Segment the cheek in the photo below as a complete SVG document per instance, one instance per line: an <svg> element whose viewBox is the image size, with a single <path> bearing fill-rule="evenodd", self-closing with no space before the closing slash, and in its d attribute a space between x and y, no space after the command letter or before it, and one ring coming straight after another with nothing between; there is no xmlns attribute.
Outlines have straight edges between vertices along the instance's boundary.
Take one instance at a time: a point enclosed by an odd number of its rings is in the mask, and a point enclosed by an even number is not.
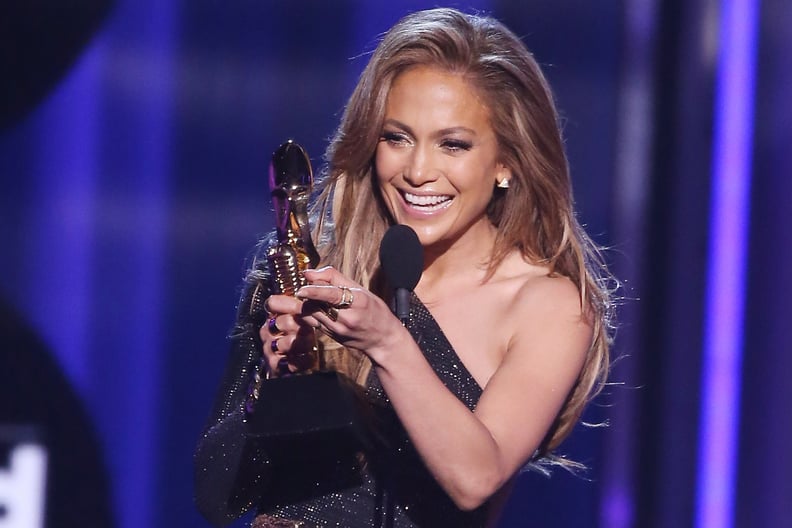
<svg viewBox="0 0 792 528"><path fill-rule="evenodd" d="M392 212L389 196L390 192L389 189L393 188L387 184L393 179L392 163L387 154L383 153L381 148L376 150L373 165L374 176L373 185L376 186L376 192L383 201L387 209Z"/></svg>
<svg viewBox="0 0 792 528"><path fill-rule="evenodd" d="M391 180L397 175L399 165L397 156L386 148L377 148L374 161L376 175L380 184L384 184Z"/></svg>
<svg viewBox="0 0 792 528"><path fill-rule="evenodd" d="M488 171L473 173L467 172L457 180L457 190L466 195L471 202L484 207L489 203L494 193L495 183L494 177Z"/></svg>
<svg viewBox="0 0 792 528"><path fill-rule="evenodd" d="M494 186L495 178L491 170L485 169L478 160L455 160L455 162L446 167L446 173L459 192L468 192L478 195L482 193L489 194Z"/></svg>

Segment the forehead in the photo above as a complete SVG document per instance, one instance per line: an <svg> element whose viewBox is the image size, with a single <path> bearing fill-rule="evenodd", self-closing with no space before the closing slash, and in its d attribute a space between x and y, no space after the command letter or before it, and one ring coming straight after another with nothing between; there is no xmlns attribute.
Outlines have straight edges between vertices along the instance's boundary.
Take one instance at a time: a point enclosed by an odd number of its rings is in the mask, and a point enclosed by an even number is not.
<svg viewBox="0 0 792 528"><path fill-rule="evenodd" d="M396 113L434 119L452 119L489 123L489 110L477 88L461 74L430 66L414 66L401 73L394 79L387 97L386 113L390 115Z"/></svg>

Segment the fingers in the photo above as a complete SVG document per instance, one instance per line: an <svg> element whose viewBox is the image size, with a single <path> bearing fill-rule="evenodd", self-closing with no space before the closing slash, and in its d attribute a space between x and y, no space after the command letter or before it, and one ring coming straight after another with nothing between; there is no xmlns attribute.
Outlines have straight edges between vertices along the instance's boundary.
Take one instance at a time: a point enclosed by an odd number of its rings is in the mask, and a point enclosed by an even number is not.
<svg viewBox="0 0 792 528"><path fill-rule="evenodd" d="M343 285L337 286L309 284L301 288L296 293L297 297L306 301L310 300L315 302L324 303L329 306L332 306L338 309L346 309L352 307L356 299L361 299L365 296L364 289L357 287L351 287ZM305 309L301 312L305 314Z"/></svg>
<svg viewBox="0 0 792 528"><path fill-rule="evenodd" d="M262 332L266 331L269 336L273 338L281 336L285 334L296 334L300 332L304 332L311 326L294 315L288 314L278 314L272 313L261 328ZM265 336L261 334L262 342L265 340Z"/></svg>
<svg viewBox="0 0 792 528"><path fill-rule="evenodd" d="M296 335L285 335L267 339L263 346L263 353L267 367L271 377L276 377L313 368L316 362L313 335L298 334Z"/></svg>
<svg viewBox="0 0 792 528"><path fill-rule="evenodd" d="M341 328L331 323L336 323L355 326L353 322L360 318L360 312L366 310L369 303L369 293L361 288L352 288L344 286L326 286L311 285L302 287L298 294L304 299L302 315L304 320L335 339L335 335Z"/></svg>
<svg viewBox="0 0 792 528"><path fill-rule="evenodd" d="M368 292L333 268L329 266L316 270L306 270L305 274L308 284L300 288L294 296L304 301L302 313L303 317L317 323L318 328L334 338L337 329L331 323L337 323L342 317L342 310L348 310L354 307L364 309L368 306L367 298ZM352 316L348 315L343 320L349 321Z"/></svg>
<svg viewBox="0 0 792 528"><path fill-rule="evenodd" d="M259 334L262 345L262 350L269 376L275 377L309 369L314 367L316 360L314 327L310 326L298 316L287 314L274 314L260 327Z"/></svg>
<svg viewBox="0 0 792 528"><path fill-rule="evenodd" d="M360 286L355 283L346 277L337 270L331 266L327 266L322 268L304 271L304 276L310 284L321 285L344 286L353 287Z"/></svg>
<svg viewBox="0 0 792 528"><path fill-rule="evenodd" d="M291 362L298 351L303 354L306 346L297 344L301 341L290 337L301 328L317 329L341 344L366 343L376 339L378 325L392 315L384 304L380 307L378 298L331 267L326 267L316 270L307 270L303 273L308 282L295 293L295 297L272 296L266 306L275 319L267 322L261 337L269 366L277 367L279 360L285 357ZM273 339L278 339L276 345L272 344Z"/></svg>
<svg viewBox="0 0 792 528"><path fill-rule="evenodd" d="M265 301L264 306L267 312L271 314L292 314L296 315L301 313L302 307L302 301L291 296L285 295L272 295Z"/></svg>
<svg viewBox="0 0 792 528"><path fill-rule="evenodd" d="M312 336L302 335L287 335L273 338L264 345L264 354L267 358L269 366L274 366L280 363L284 359L294 367L292 370L303 370L312 366L313 360L313 343Z"/></svg>

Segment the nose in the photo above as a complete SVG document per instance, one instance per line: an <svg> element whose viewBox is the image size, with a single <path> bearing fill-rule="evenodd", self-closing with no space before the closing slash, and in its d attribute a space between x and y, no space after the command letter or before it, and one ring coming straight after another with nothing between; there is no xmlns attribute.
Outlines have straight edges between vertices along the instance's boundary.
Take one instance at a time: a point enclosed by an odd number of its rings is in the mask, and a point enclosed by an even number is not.
<svg viewBox="0 0 792 528"><path fill-rule="evenodd" d="M413 148L404 172L404 178L406 182L415 187L419 187L425 184L436 180L439 172L435 165L433 156L430 148L419 146Z"/></svg>

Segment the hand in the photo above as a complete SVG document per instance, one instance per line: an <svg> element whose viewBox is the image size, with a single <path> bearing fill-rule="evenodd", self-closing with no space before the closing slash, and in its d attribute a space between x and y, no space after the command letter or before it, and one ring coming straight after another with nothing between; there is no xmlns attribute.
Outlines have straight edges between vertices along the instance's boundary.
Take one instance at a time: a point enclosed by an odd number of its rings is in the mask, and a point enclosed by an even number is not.
<svg viewBox="0 0 792 528"><path fill-rule="evenodd" d="M381 299L369 291L350 280L332 267L327 267L317 270L306 270L304 274L309 284L296 291L296 297L305 301L302 312L306 319L317 322L319 329L343 345L360 351L366 354L376 363L380 363L388 352L402 339L411 339L408 332Z"/></svg>
<svg viewBox="0 0 792 528"><path fill-rule="evenodd" d="M259 331L259 335L261 339L269 377L275 377L290 373L304 371L314 367L317 359L315 328L318 324L313 318L306 318L301 315L303 302L287 295L272 295L267 300L265 304L269 317Z"/></svg>

